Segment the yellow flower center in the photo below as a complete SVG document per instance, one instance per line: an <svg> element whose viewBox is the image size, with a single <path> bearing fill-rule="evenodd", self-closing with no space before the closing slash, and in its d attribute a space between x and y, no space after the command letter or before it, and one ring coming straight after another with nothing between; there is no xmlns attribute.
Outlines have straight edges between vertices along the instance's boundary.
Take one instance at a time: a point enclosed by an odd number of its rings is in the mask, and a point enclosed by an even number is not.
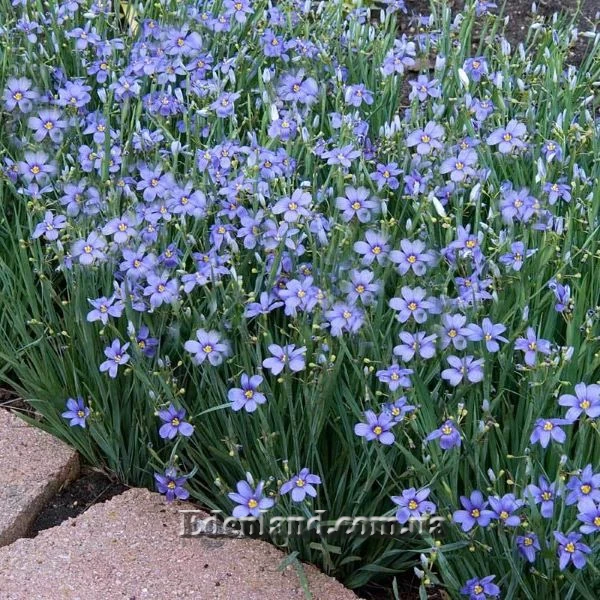
<svg viewBox="0 0 600 600"><path fill-rule="evenodd" d="M474 248L477 244L478 243L474 240L471 239L466 241L466 247L470 249Z"/></svg>
<svg viewBox="0 0 600 600"><path fill-rule="evenodd" d="M585 399L581 401L579 407L585 410L586 410L590 407L590 403L589 400Z"/></svg>
<svg viewBox="0 0 600 600"><path fill-rule="evenodd" d="M305 481L301 479L297 479L296 484L299 487L304 487L305 483Z"/></svg>
<svg viewBox="0 0 600 600"><path fill-rule="evenodd" d="M50 121L46 121L48 122L44 123L44 128L49 131L50 130L54 127L54 124Z"/></svg>
<svg viewBox="0 0 600 600"><path fill-rule="evenodd" d="M554 426L551 422L547 421L546 421L543 426L543 428L545 431L549 431L553 430Z"/></svg>
<svg viewBox="0 0 600 600"><path fill-rule="evenodd" d="M531 546L533 543L533 539L529 537L525 537L523 541L523 545L526 546Z"/></svg>
<svg viewBox="0 0 600 600"><path fill-rule="evenodd" d="M362 294L365 290L365 286L361 284L358 284L355 289L357 293Z"/></svg>
<svg viewBox="0 0 600 600"><path fill-rule="evenodd" d="M359 210L361 207L361 206L360 202L356 201L350 206L355 210Z"/></svg>
<svg viewBox="0 0 600 600"><path fill-rule="evenodd" d="M410 302L408 305L409 310L414 311L417 309L417 304L414 302Z"/></svg>
<svg viewBox="0 0 600 600"><path fill-rule="evenodd" d="M347 320L348 319L352 316L352 314L351 312L346 310L347 311L344 311L342 316Z"/></svg>
<svg viewBox="0 0 600 600"><path fill-rule="evenodd" d="M455 164L455 168L458 170L462 170L464 168L464 164L460 161Z"/></svg>
<svg viewBox="0 0 600 600"><path fill-rule="evenodd" d="M92 251L93 250L91 246L89 245L85 245L83 249L86 254L90 254Z"/></svg>
<svg viewBox="0 0 600 600"><path fill-rule="evenodd" d="M175 489L176 485L176 483L175 482L171 480L167 485L168 488L172 490Z"/></svg>
<svg viewBox="0 0 600 600"><path fill-rule="evenodd" d="M180 420L176 417L171 420L171 425L174 427L178 427L180 424Z"/></svg>
<svg viewBox="0 0 600 600"><path fill-rule="evenodd" d="M380 427L379 425L374 427L373 431L376 435L380 435L383 431L381 425Z"/></svg>
<svg viewBox="0 0 600 600"><path fill-rule="evenodd" d="M247 390L244 392L244 396L248 399L254 398L253 397L254 393L253 390Z"/></svg>
<svg viewBox="0 0 600 600"><path fill-rule="evenodd" d="M481 585L478 584L474 586L473 591L475 594L479 594L483 593L484 589Z"/></svg>
<svg viewBox="0 0 600 600"><path fill-rule="evenodd" d="M413 264L415 263L417 259L415 255L412 254L407 257L407 261L411 264Z"/></svg>
<svg viewBox="0 0 600 600"><path fill-rule="evenodd" d="M480 514L480 513L479 509L475 508L471 510L471 516L474 518L479 518Z"/></svg>
<svg viewBox="0 0 600 600"><path fill-rule="evenodd" d="M564 550L569 553L574 553L575 551L575 546L573 542L570 542L566 544Z"/></svg>
<svg viewBox="0 0 600 600"><path fill-rule="evenodd" d="M509 513L506 511L501 511L499 517L501 518L499 519L505 520L509 517Z"/></svg>
<svg viewBox="0 0 600 600"><path fill-rule="evenodd" d="M20 101L23 97L23 94L20 92L16 92L13 96L13 97L16 101Z"/></svg>
<svg viewBox="0 0 600 600"><path fill-rule="evenodd" d="M503 136L503 140L508 142L512 140L512 135L510 133L506 132Z"/></svg>
<svg viewBox="0 0 600 600"><path fill-rule="evenodd" d="M30 168L31 172L35 175L39 174L41 169L40 168L38 165L35 165Z"/></svg>
<svg viewBox="0 0 600 600"><path fill-rule="evenodd" d="M160 293L164 292L166 288L165 287L163 284L159 284L157 288Z"/></svg>
<svg viewBox="0 0 600 600"><path fill-rule="evenodd" d="M583 484L580 488L581 492L586 495L590 494L590 493L592 489L591 485L587 484Z"/></svg>
<svg viewBox="0 0 600 600"><path fill-rule="evenodd" d="M213 347L209 344L207 344L203 347L203 351L207 354L211 353L213 351Z"/></svg>
<svg viewBox="0 0 600 600"><path fill-rule="evenodd" d="M416 510L418 507L418 503L414 500L410 500L408 504L408 508L411 510Z"/></svg>
<svg viewBox="0 0 600 600"><path fill-rule="evenodd" d="M377 255L381 253L382 249L379 245L377 245L373 247L372 252Z"/></svg>
<svg viewBox="0 0 600 600"><path fill-rule="evenodd" d="M455 338L457 335L457 331L454 329L450 329L448 332L448 336L451 338Z"/></svg>
<svg viewBox="0 0 600 600"><path fill-rule="evenodd" d="M421 137L421 141L424 143L429 143L431 140L430 136L426 135L428 134L423 134Z"/></svg>
<svg viewBox="0 0 600 600"><path fill-rule="evenodd" d="M77 411L77 415L79 418L83 418L85 416L85 412L83 410L79 410Z"/></svg>

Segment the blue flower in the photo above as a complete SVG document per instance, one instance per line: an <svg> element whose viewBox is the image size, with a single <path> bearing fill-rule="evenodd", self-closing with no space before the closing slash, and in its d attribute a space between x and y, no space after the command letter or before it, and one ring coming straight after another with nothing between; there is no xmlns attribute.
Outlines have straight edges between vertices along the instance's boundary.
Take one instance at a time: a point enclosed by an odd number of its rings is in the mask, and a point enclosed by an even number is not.
<svg viewBox="0 0 600 600"><path fill-rule="evenodd" d="M555 530L554 537L558 544L557 552L559 559L559 565L561 572L571 563L578 569L582 569L586 564L586 555L592 552L591 548L585 544L579 541L582 536L574 532L564 534Z"/></svg>
<svg viewBox="0 0 600 600"><path fill-rule="evenodd" d="M429 488L425 487L417 491L414 487L402 491L402 496L392 496L391 500L399 507L396 513L396 518L401 525L412 519L422 520L424 514L434 514L437 508L435 504L427 499L431 491Z"/></svg>
<svg viewBox="0 0 600 600"><path fill-rule="evenodd" d="M119 340L115 339L110 346L105 348L104 353L107 358L107 360L102 363L99 368L101 372L108 372L110 378L116 378L117 374L118 368L128 363L130 357L126 352L130 344L126 343L122 345Z"/></svg>
<svg viewBox="0 0 600 600"><path fill-rule="evenodd" d="M488 598L497 598L500 594L500 588L492 582L495 578L495 575L491 575L483 578L473 578L467 581L461 590L461 594L469 596L469 600L485 600Z"/></svg>
<svg viewBox="0 0 600 600"><path fill-rule="evenodd" d="M70 420L70 427L79 426L85 429L86 425L86 421L90 414L90 409L85 405L84 400L80 397L75 398L77 399L71 398L67 399L66 404L67 410L61 414L62 417Z"/></svg>
<svg viewBox="0 0 600 600"><path fill-rule="evenodd" d="M238 411L243 408L246 412L251 413L255 411L259 405L266 403L266 398L264 394L256 390L262 382L264 378L258 375L249 376L245 373L241 375L241 388L233 388L228 391L228 400L232 403L231 407L234 411Z"/></svg>
<svg viewBox="0 0 600 600"><path fill-rule="evenodd" d="M380 415L376 415L372 410L368 410L364 413L367 423L359 423L355 425L354 430L355 434L360 437L364 437L368 441L376 440L385 445L389 445L393 444L395 440L395 436L390 430L396 423L396 421L390 412L384 411Z"/></svg>
<svg viewBox="0 0 600 600"><path fill-rule="evenodd" d="M187 481L187 477L179 475L175 467L172 466L167 468L163 474L159 473L155 473L154 476L159 493L166 495L167 502L171 502L176 499L185 500L189 497L189 491L183 487Z"/></svg>
<svg viewBox="0 0 600 600"><path fill-rule="evenodd" d="M237 483L237 492L231 492L227 496L237 504L232 513L235 518L259 517L261 512L265 511L273 507L275 502L272 498L266 498L263 493L264 482L260 481L254 490L246 480L242 480Z"/></svg>
<svg viewBox="0 0 600 600"><path fill-rule="evenodd" d="M185 421L186 410L182 408L178 409L171 403L167 409L159 411L158 414L159 418L163 421L163 425L160 427L159 432L160 437L164 439L174 439L178 434L185 437L188 437L192 435L194 431L194 427L189 423Z"/></svg>
<svg viewBox="0 0 600 600"><path fill-rule="evenodd" d="M310 473L308 468L303 468L300 472L282 485L280 489L281 495L290 493L293 501L298 503L304 501L306 496L316 497L317 491L314 486L315 485L321 484L321 478L317 475Z"/></svg>

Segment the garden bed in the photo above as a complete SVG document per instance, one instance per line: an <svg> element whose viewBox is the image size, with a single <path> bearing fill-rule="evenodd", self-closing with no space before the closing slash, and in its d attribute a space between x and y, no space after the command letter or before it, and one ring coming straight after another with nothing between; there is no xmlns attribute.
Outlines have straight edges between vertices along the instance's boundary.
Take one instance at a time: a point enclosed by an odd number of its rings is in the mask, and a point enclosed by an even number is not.
<svg viewBox="0 0 600 600"><path fill-rule="evenodd" d="M189 498L224 517L298 521L304 530L283 535L268 528L270 540L356 589L417 585L421 599L432 593L451 597L597 598L599 585L600 473L599 309L600 193L598 188L600 41L588 2L575 30L569 13L552 19L555 3L541 3L531 26L522 2L509 3L507 24L490 1L432 2L432 19L410 19L424 4L389 0L385 12L369 11L369 3L225 0L128 5L93 2L39 5L1 0L0 75L2 131L0 135L0 378L33 408L24 418L69 443L94 470L50 507L37 529L118 489L96 473L109 472L124 485L153 487L170 501ZM380 519L398 530L360 532Z"/></svg>

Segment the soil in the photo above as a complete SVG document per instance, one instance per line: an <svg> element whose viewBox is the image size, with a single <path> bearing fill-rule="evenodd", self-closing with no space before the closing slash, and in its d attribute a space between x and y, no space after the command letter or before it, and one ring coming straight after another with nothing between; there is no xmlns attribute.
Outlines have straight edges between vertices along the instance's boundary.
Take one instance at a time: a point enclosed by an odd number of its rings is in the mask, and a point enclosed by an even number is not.
<svg viewBox="0 0 600 600"><path fill-rule="evenodd" d="M372 583L355 591L359 597L365 600L419 600L419 588L420 582L412 572L406 572L396 577L398 596L394 595L392 581L379 584ZM427 600L450 600L444 591L432 588L428 590Z"/></svg>
<svg viewBox="0 0 600 600"><path fill-rule="evenodd" d="M0 388L0 408L11 409L11 410L20 411L31 413L32 411L31 407L20 398L14 391L7 388Z"/></svg>
<svg viewBox="0 0 600 600"><path fill-rule="evenodd" d="M563 11L567 14L574 14L580 2L581 10L577 23L580 30L585 30L592 27L596 14L600 12L600 0L536 0L538 14L547 18L555 13ZM532 0L506 0L506 6L503 14L510 17L506 30L506 37L513 47L524 40L528 28L534 17L531 12ZM400 19L405 22L400 28L407 32L414 27L414 21L411 17L430 14L430 0L406 0L408 15ZM574 46L571 61L575 64L579 64L584 56L587 45L586 40L581 40ZM455 13L461 10L464 6L464 0L449 0L449 4L453 8ZM503 0L494 0L499 7L493 10L497 13L503 5Z"/></svg>
<svg viewBox="0 0 600 600"><path fill-rule="evenodd" d="M29 531L28 537L34 537L41 531L58 525L69 518L78 516L94 504L105 501L129 488L103 472L84 466L78 479L61 490L43 509ZM0 410L7 409L18 412L24 413L33 418L37 416L34 410L12 390L5 388L0 388Z"/></svg>
<svg viewBox="0 0 600 600"><path fill-rule="evenodd" d="M58 525L69 518L75 517L84 512L93 505L108 500L114 496L123 492L128 488L99 471L84 468L80 477L66 488L60 491L40 513L29 532L28 537L34 537L41 531Z"/></svg>

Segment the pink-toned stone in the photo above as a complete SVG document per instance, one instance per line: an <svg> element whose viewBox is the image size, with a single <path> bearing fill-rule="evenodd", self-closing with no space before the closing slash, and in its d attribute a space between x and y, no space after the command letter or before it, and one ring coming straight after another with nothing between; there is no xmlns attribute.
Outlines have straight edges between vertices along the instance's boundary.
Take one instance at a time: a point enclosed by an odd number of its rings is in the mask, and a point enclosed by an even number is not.
<svg viewBox="0 0 600 600"><path fill-rule="evenodd" d="M79 471L79 460L76 452L63 443L47 433L28 425L7 410L0 409L0 546L4 546L25 535L42 508L57 492L63 484L74 479ZM0 598L2 593L2 588L0 584Z"/></svg>
<svg viewBox="0 0 600 600"><path fill-rule="evenodd" d="M194 508L185 503L166 504L163 496L141 489L132 489L106 502L93 506L77 518L68 520L57 527L43 531L34 539L22 539L0 550L0 600L109 600L125 599L164 600L178 598L205 600L306 600L296 569L290 566L281 572L276 569L286 555L263 540L197 537L184 539L180 537L181 517L177 510ZM355 594L314 567L303 565L314 600L357 600Z"/></svg>

